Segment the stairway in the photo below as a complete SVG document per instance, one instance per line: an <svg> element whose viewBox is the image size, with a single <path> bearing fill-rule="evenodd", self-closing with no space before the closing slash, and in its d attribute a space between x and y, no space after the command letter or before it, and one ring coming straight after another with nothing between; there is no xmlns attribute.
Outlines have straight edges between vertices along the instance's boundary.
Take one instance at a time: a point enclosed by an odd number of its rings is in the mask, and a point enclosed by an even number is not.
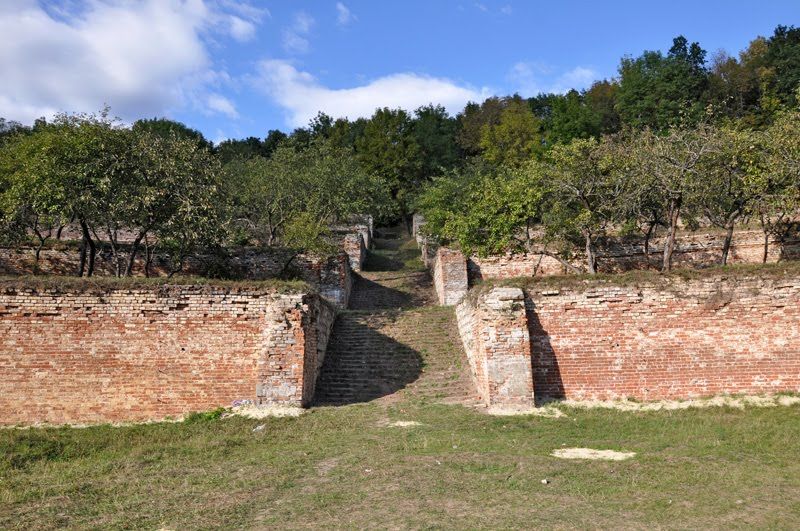
<svg viewBox="0 0 800 531"><path fill-rule="evenodd" d="M443 403L473 405L477 402L473 385L469 377L468 364L459 339L453 308L435 306L430 277L421 262L413 240L394 238L376 239L376 250L371 252L364 271L355 279L349 309L340 313L334 325L317 387L315 403L319 405L340 405L377 400L426 400Z"/></svg>

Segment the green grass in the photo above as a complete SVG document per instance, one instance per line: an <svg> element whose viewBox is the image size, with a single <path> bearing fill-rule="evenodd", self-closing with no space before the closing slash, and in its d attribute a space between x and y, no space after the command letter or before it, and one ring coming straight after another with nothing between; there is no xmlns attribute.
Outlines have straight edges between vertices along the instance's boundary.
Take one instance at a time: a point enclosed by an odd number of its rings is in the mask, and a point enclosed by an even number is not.
<svg viewBox="0 0 800 531"><path fill-rule="evenodd" d="M191 422L112 427L0 430L0 528L157 528L260 527L277 528L362 527L464 528L551 527L658 528L791 528L800 518L800 407L751 408L743 410L723 408L652 412L565 409L565 418L492 417L461 407L405 402L316 409L301 417L260 420L221 418L216 414L193 416ZM634 459L620 462L558 460L548 454L562 446L636 451ZM415 420L423 425L408 428L386 427L393 420Z"/></svg>

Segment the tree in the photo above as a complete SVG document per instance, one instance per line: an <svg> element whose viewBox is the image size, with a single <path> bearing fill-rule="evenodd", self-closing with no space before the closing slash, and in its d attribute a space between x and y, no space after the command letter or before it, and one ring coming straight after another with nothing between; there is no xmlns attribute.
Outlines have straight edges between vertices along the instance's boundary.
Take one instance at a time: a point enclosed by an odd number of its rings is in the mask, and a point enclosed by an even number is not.
<svg viewBox="0 0 800 531"><path fill-rule="evenodd" d="M611 227L620 226L624 213L624 197L631 184L619 167L620 158L617 147L611 138L605 137L600 140L590 139L576 139L568 144L554 146L548 154L548 159L553 163L553 170L548 181L551 192L544 224L549 233L569 239L575 231L583 238L587 271L592 274L597 272L596 240Z"/></svg>
<svg viewBox="0 0 800 531"><path fill-rule="evenodd" d="M407 221L411 211L410 205L422 182L422 167L419 145L414 134L414 124L409 114L400 109L394 110L383 108L377 110L365 124L363 134L356 141L356 153L359 161L368 174L379 176L388 188L395 205L394 215L398 215Z"/></svg>
<svg viewBox="0 0 800 531"><path fill-rule="evenodd" d="M191 128L180 122L164 118L153 118L151 119L140 119L133 123L132 128L134 132L147 132L165 138L177 137L194 141L200 148L212 150L212 143L206 139L200 131Z"/></svg>
<svg viewBox="0 0 800 531"><path fill-rule="evenodd" d="M767 40L767 48L764 58L767 66L770 70L772 75L770 83L781 100L790 105L798 104L797 90L800 85L800 28L790 27L779 25L775 30L773 35Z"/></svg>
<svg viewBox="0 0 800 531"><path fill-rule="evenodd" d="M689 44L682 35L673 39L673 45L666 56L657 51L646 51L637 58L624 57L619 68L620 82L616 97L616 108L625 124L635 127L649 127L656 130L663 130L685 119L685 115L695 121L701 119L707 99L708 76L705 67L705 51L696 43Z"/></svg>
<svg viewBox="0 0 800 531"><path fill-rule="evenodd" d="M530 250L534 237L531 230L541 215L541 208L544 195L543 173L532 163L524 168L494 167L479 162L470 165L462 170L455 170L435 179L420 196L416 205L426 218L425 232L440 239L444 243L456 243L466 255L476 253L482 256L499 253Z"/></svg>
<svg viewBox="0 0 800 531"><path fill-rule="evenodd" d="M595 137L600 134L601 116L588 106L583 95L575 90L571 90L566 95L560 96L553 101L552 114L548 139L552 143L566 143L574 139Z"/></svg>
<svg viewBox="0 0 800 531"><path fill-rule="evenodd" d="M672 268L672 260L679 223L681 216L687 218L696 213L698 184L703 177L702 170L708 158L716 147L715 130L702 122L696 127L678 126L670 128L665 134L657 134L648 128L639 132L628 149L633 158L633 178L639 180L640 186L652 188L653 197L668 227L661 270L668 271Z"/></svg>
<svg viewBox="0 0 800 531"><path fill-rule="evenodd" d="M481 104L473 102L468 102L464 109L457 117L458 126L457 141L458 145L467 156L476 156L481 154L482 150L481 144L482 132L485 126L493 126L499 124L501 111L506 107L509 98L489 97Z"/></svg>
<svg viewBox="0 0 800 531"><path fill-rule="evenodd" d="M3 149L8 183L4 195L4 211L21 213L28 221L28 227L35 233L41 220L58 223L74 220L81 228L82 238L78 275L93 275L96 244L93 234L96 224L110 206L106 199L126 170L128 147L124 131L116 120L109 118L108 108L98 114L58 115L51 124L39 124L30 135L19 136Z"/></svg>
<svg viewBox="0 0 800 531"><path fill-rule="evenodd" d="M364 170L350 149L337 147L329 139L318 138L306 147L297 147L287 143L278 147L270 159L257 158L248 160L236 160L226 166L226 192L232 204L234 220L243 227L249 238L262 245L294 247L298 252L323 248L330 223L358 214L384 215L390 199L380 179Z"/></svg>
<svg viewBox="0 0 800 531"><path fill-rule="evenodd" d="M540 154L543 149L543 142L540 123L528 106L523 100L511 100L500 114L499 122L495 125L487 124L482 127L480 144L483 158L492 164L518 166Z"/></svg>
<svg viewBox="0 0 800 531"><path fill-rule="evenodd" d="M760 143L760 135L748 130L737 130L729 127L712 130L714 147L709 151L709 156L704 158L701 170L703 175L697 182L697 202L705 216L711 224L725 230L725 237L722 251L721 264L726 266L731 246L735 224L739 219L748 214L753 205L765 191L763 176L759 169L763 147Z"/></svg>
<svg viewBox="0 0 800 531"><path fill-rule="evenodd" d="M224 223L221 217L220 164L210 151L202 147L193 139L180 137L176 134L164 137L140 130L132 133L132 148L129 172L114 195L119 200L107 222L110 227L126 227L136 230L136 235L130 249L125 275L131 276L138 250L143 240L152 234L161 242L173 240L179 244L172 248L176 266L171 273L182 269L184 257L199 247L217 244L224 234ZM114 242L113 232L109 227L109 239Z"/></svg>
<svg viewBox="0 0 800 531"><path fill-rule="evenodd" d="M224 140L217 146L215 150L220 161L224 164L236 159L247 159L255 157L264 157L269 156L269 152L264 144L259 138L252 136L241 140L233 139Z"/></svg>
<svg viewBox="0 0 800 531"><path fill-rule="evenodd" d="M414 137L419 148L419 155L421 166L421 172L423 179L428 179L444 170L453 168L459 163L460 152L456 142L456 136L457 124L456 120L450 117L444 107L440 106L429 105L416 109L413 126Z"/></svg>

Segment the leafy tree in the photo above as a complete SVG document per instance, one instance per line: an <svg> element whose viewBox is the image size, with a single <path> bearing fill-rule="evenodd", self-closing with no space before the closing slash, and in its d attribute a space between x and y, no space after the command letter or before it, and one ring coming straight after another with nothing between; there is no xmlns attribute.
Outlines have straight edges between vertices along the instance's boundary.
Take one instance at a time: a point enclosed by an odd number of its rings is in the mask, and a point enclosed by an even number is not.
<svg viewBox="0 0 800 531"><path fill-rule="evenodd" d="M765 193L766 184L763 180L764 175L760 170L760 158L763 151L763 145L759 145L761 136L751 131L726 127L712 131L714 147L703 161L702 176L697 183L697 200L702 212L711 224L725 230L725 238L722 251L721 262L723 266L727 263L735 226L738 220L748 214L756 201Z"/></svg>
<svg viewBox="0 0 800 531"><path fill-rule="evenodd" d="M429 105L416 109L413 127L414 136L418 146L422 177L428 179L446 169L450 169L458 165L460 154L456 141L457 121L448 115L444 107L440 106Z"/></svg>
<svg viewBox="0 0 800 531"><path fill-rule="evenodd" d="M262 150L261 154L266 157L270 157L272 154L288 137L287 135L279 130L269 130L262 146Z"/></svg>
<svg viewBox="0 0 800 531"><path fill-rule="evenodd" d="M435 235L446 243L455 243L467 254L477 253L483 256L505 252L528 251L534 239L532 229L541 213L542 200L544 196L543 175L537 167L518 168L496 167L475 163L460 171L454 170L434 180L420 196L416 207L425 215L426 222L424 229L428 234Z"/></svg>
<svg viewBox="0 0 800 531"><path fill-rule="evenodd" d="M610 134L617 133L621 128L621 119L616 109L617 96L619 85L614 81L603 80L597 81L584 93L584 100L586 104L592 111L596 118L600 134Z"/></svg>
<svg viewBox="0 0 800 531"><path fill-rule="evenodd" d="M707 99L708 77L705 67L706 52L696 43L689 44L682 35L673 39L673 45L666 56L657 51L647 51L637 58L624 57L619 67L620 79L616 108L624 122L634 127L649 127L656 130L663 130L678 123L684 114L695 120L701 119Z"/></svg>
<svg viewBox="0 0 800 531"><path fill-rule="evenodd" d="M200 131L191 128L180 122L164 118L154 118L150 119L140 119L133 123L132 128L134 132L147 132L165 138L177 137L195 141L199 147L206 149L212 149L212 143L206 139Z"/></svg>
<svg viewBox="0 0 800 531"><path fill-rule="evenodd" d="M394 110L384 108L377 110L364 127L363 135L356 140L356 153L361 164L368 174L379 176L388 188L395 205L395 214L407 219L410 212L410 205L422 182L422 166L420 156L420 147L414 134L414 124L409 114L400 109Z"/></svg>
<svg viewBox="0 0 800 531"><path fill-rule="evenodd" d="M458 126L457 142L464 153L469 156L477 156L482 152L481 141L484 127L497 125L500 120L500 115L506 104L506 100L496 97L487 98L482 104L471 102L467 103L464 110L457 116Z"/></svg>
<svg viewBox="0 0 800 531"><path fill-rule="evenodd" d="M106 199L126 170L128 148L124 132L115 120L110 119L106 109L99 114L58 115L52 123L38 125L32 134L19 137L4 148L4 155L8 185L4 193L4 210L8 212L27 213L28 225L35 233L37 229L34 224L43 219L58 223L74 219L81 228L82 241L78 275L93 275L96 245L93 235L95 225L109 205Z"/></svg>
<svg viewBox="0 0 800 531"><path fill-rule="evenodd" d="M272 246L278 245L294 247L299 251L322 249L329 223L359 214L383 215L390 200L379 178L364 171L350 149L337 147L329 140L320 137L303 149L286 143L277 148L270 159L258 158L234 161L226 166L226 191L232 203L234 220L257 243Z"/></svg>
<svg viewBox="0 0 800 531"><path fill-rule="evenodd" d="M220 173L219 161L206 149L202 147L193 139L172 135L166 138L141 130L132 132L132 149L128 172L123 178L109 200L113 207L106 221L110 242L115 242L115 231L121 227L135 228L136 234L129 253L125 276L131 276L136 256L142 241L153 234L165 247L173 240L171 256L174 262L173 274L183 267L184 258L199 247L214 245L223 239L225 225L221 218Z"/></svg>
<svg viewBox="0 0 800 531"><path fill-rule="evenodd" d="M215 150L220 161L224 164L236 159L247 159L255 157L265 157L269 156L270 152L259 138L253 136L243 139L230 139L222 141Z"/></svg>
<svg viewBox="0 0 800 531"><path fill-rule="evenodd" d="M571 239L575 233L583 240L587 271L593 274L597 272L597 238L605 234L608 229L620 225L624 216L624 200L632 184L620 170L619 163L620 159L618 146L608 136L600 140L590 139L576 139L568 144L554 146L548 154L548 158L554 166L548 181L550 199L544 221L545 226L550 234L554 234L566 239Z"/></svg>
<svg viewBox="0 0 800 531"><path fill-rule="evenodd" d="M548 133L548 140L552 143L565 143L577 138L584 138L595 137L600 134L601 116L588 106L584 96L572 89L565 95L559 97L553 101L552 116Z"/></svg>
<svg viewBox="0 0 800 531"><path fill-rule="evenodd" d="M800 85L800 28L790 27L779 25L775 30L773 35L767 40L767 48L764 59L772 75L771 84L779 98L786 103L793 105L798 104L797 90Z"/></svg>
<svg viewBox="0 0 800 531"><path fill-rule="evenodd" d="M684 221L690 220L692 215L696 214L698 184L703 177L702 171L708 159L717 146L714 128L702 123L695 127L677 126L669 129L665 134L657 134L648 128L637 134L627 149L633 160L632 178L636 179L640 186L652 189L651 197L663 217L668 228L662 263L662 270L667 271L671 269L673 255L679 222L683 215Z"/></svg>
<svg viewBox="0 0 800 531"><path fill-rule="evenodd" d="M541 153L543 149L543 141L541 131L541 124L525 102L521 100L511 100L500 114L499 122L495 125L487 124L483 126L480 143L483 158L493 164L500 165L505 164L517 166Z"/></svg>

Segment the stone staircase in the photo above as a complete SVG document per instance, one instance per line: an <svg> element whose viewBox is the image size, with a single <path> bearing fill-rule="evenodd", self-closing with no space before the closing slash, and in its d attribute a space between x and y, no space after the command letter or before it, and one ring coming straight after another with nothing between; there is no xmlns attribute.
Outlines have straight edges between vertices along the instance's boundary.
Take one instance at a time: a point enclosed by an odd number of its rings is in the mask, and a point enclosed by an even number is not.
<svg viewBox="0 0 800 531"><path fill-rule="evenodd" d="M377 400L426 400L443 403L473 405L477 403L474 387L469 375L468 363L459 339L453 308L435 306L430 276L418 258L419 254L412 239L376 239L376 251L371 252L364 271L355 281L350 302L350 309L339 314L335 323L318 383L315 401L317 405L340 405Z"/></svg>

